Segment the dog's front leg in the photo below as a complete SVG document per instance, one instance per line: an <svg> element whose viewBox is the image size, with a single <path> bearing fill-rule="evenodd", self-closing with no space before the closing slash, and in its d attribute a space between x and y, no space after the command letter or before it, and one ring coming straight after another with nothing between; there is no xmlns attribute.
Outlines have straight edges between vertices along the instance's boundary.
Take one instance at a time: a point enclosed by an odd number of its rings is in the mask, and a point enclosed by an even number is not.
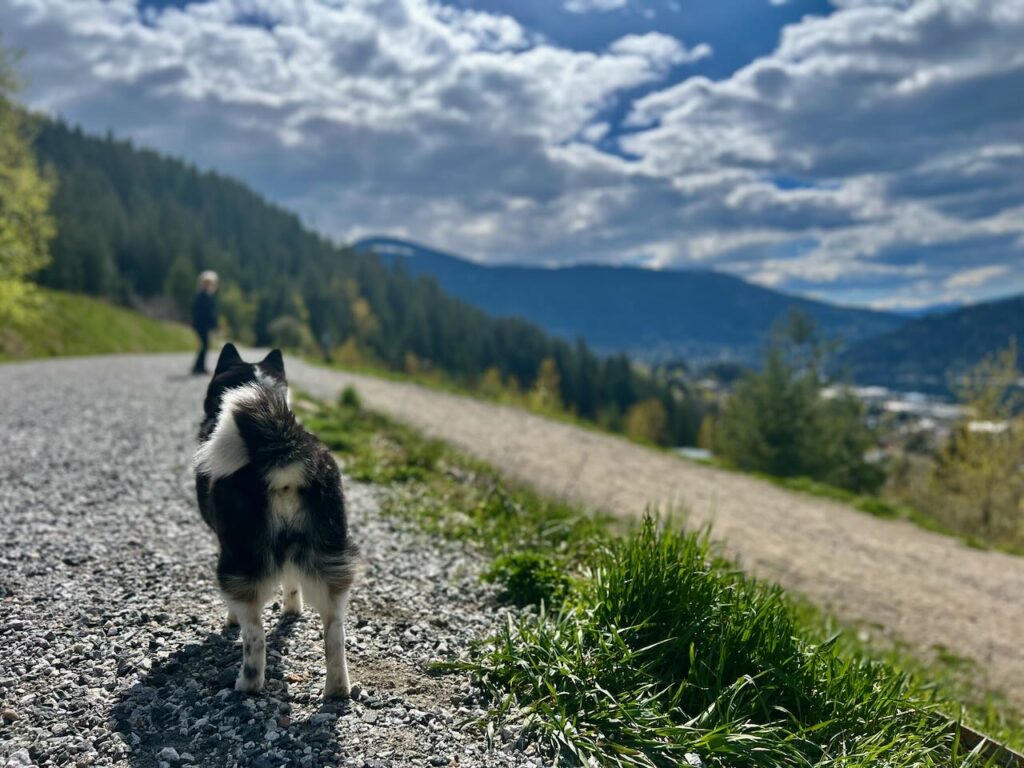
<svg viewBox="0 0 1024 768"><path fill-rule="evenodd" d="M243 649L243 661L235 686L236 691L255 692L263 688L265 677L266 649L265 633L262 622L262 602L255 599L247 602L229 601L229 611L237 617L239 623Z"/></svg>

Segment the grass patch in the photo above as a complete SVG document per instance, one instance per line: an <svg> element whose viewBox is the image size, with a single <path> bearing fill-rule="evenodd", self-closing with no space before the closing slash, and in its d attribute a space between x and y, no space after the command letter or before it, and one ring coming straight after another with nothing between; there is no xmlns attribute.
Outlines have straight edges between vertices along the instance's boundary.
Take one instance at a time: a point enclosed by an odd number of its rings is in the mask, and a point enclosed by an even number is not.
<svg viewBox="0 0 1024 768"><path fill-rule="evenodd" d="M527 550L498 556L484 576L486 580L503 584L502 599L519 606L536 605L559 605L570 591L573 582L557 558L544 551Z"/></svg>
<svg viewBox="0 0 1024 768"><path fill-rule="evenodd" d="M675 766L699 756L706 766L970 766L987 764L979 755L966 753L953 734L950 716L960 717L959 694L967 696L966 719L977 727L1021 744L1020 716L997 699L958 686L973 670L946 651L925 664L912 662L903 649L870 648L849 633L834 634L821 614L746 576L716 554L706 532L687 532L649 520L639 528L621 532L611 521L504 483L492 468L351 404L345 405L308 408L303 419L341 454L353 476L392 486L384 511L415 521L429 531L467 542L492 559L487 576L500 584L508 601L540 607L525 611L454 666L473 673L492 696L492 723L516 722L542 743L550 756L581 765Z"/></svg>
<svg viewBox="0 0 1024 768"><path fill-rule="evenodd" d="M831 642L815 643L802 636L791 608L779 591L749 580L712 557L705 537L658 526L649 519L635 535L614 541L596 557L591 577L558 613L528 614L506 627L475 659L459 666L476 674L495 698L498 714L525 722L553 751L586 765L590 760L629 766L686 765L692 754L715 766L871 766L971 764L957 749L932 696L916 689L908 677L877 661L840 656Z"/></svg>
<svg viewBox="0 0 1024 768"><path fill-rule="evenodd" d="M182 325L154 320L131 310L81 295L40 289L40 305L33 318L6 326L0 332L0 359L7 360L74 355L85 355L139 352L163 352L188 350L197 346L192 332Z"/></svg>

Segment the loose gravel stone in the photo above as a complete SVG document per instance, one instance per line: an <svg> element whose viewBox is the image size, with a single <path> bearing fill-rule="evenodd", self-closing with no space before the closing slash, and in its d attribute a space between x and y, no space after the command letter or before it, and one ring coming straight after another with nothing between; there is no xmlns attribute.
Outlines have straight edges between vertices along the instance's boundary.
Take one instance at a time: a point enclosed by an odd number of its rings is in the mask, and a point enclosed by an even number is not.
<svg viewBox="0 0 1024 768"><path fill-rule="evenodd" d="M224 610L212 579L217 547L195 510L189 466L206 381L184 375L190 362L183 356L126 356L0 365L0 520L0 718L0 765L184 766L374 766L457 765L461 768L537 765L538 757L525 755L526 742L512 731L491 751L481 735L458 724L483 715L481 694L467 677L430 672L431 662L455 658L505 619L478 577L481 564L459 546L435 540L378 512L385 490L345 481L352 533L366 553L365 575L353 591L348 629L349 663L354 684L351 701L323 702L323 633L319 618L307 609L298 619L282 619L278 601L268 606L264 617L268 632L267 689L255 697L232 690L241 656L237 630L224 629Z"/></svg>

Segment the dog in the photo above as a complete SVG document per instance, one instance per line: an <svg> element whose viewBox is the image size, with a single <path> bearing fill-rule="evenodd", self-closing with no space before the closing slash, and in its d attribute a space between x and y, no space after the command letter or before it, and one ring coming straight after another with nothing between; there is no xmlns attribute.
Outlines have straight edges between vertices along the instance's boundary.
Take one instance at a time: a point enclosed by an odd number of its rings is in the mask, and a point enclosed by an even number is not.
<svg viewBox="0 0 1024 768"><path fill-rule="evenodd" d="M234 689L245 692L257 692L264 686L266 649L261 611L279 582L283 588L283 613L298 616L306 599L320 614L324 628L326 664L325 697L348 697L350 687L345 650L345 619L349 595L358 569L359 552L349 535L339 468L326 446L301 426L291 410L282 354L276 349L256 364L243 361L234 345L228 343L221 352L204 401L204 412L194 464L198 505L204 521L215 532L219 542L217 581L228 608L228 622L239 624L244 656Z"/></svg>

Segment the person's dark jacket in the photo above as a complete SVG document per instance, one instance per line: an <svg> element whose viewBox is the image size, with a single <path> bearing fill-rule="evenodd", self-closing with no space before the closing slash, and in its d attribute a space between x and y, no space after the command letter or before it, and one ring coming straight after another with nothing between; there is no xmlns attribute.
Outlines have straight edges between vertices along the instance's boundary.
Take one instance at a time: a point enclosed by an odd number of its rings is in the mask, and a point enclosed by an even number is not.
<svg viewBox="0 0 1024 768"><path fill-rule="evenodd" d="M195 296L192 307L192 323L194 328L201 333L213 330L217 325L217 313L215 299L211 294L205 291L199 291Z"/></svg>

